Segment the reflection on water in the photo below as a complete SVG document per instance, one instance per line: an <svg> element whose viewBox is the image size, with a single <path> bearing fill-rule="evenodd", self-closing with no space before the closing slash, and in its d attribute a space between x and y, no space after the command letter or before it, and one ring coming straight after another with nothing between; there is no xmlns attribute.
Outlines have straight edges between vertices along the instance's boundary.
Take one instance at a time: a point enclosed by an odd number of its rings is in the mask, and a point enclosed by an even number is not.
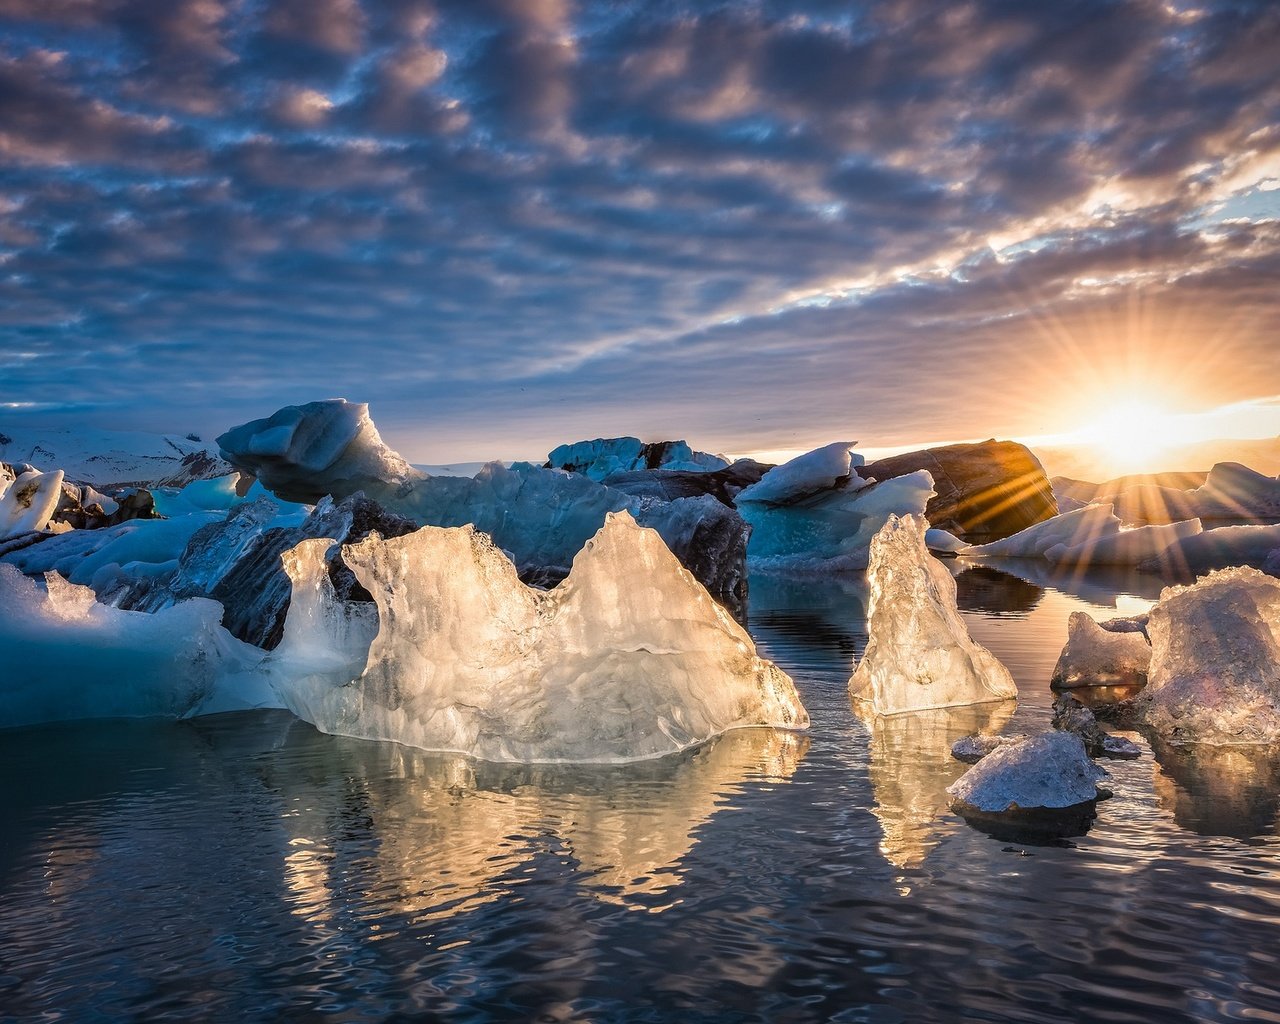
<svg viewBox="0 0 1280 1024"><path fill-rule="evenodd" d="M985 565L958 585L963 614L974 636L1009 666L1021 689L1016 711L998 705L861 721L850 706L846 681L866 642L866 587L860 579L753 579L749 625L761 649L794 677L815 724L808 738L762 730L739 732L678 757L626 766L501 766L323 735L280 712L257 712L186 723L105 722L0 732L0 1018L93 1021L286 1020L608 1021L612 1024L870 1021L1219 1021L1280 1018L1278 769L1237 750L1171 752L1108 764L1114 790L1088 834L1063 847L1011 845L974 830L948 810L944 787L966 767L950 759L949 744L970 730L1034 733L1050 727L1049 679L1073 610L1108 619L1150 599L1100 576L1059 588L1048 579L1014 580Z"/></svg>
<svg viewBox="0 0 1280 1024"><path fill-rule="evenodd" d="M979 568L998 571L1023 582L1075 597L1103 608L1117 608L1117 596L1142 599L1147 602L1154 602L1167 582L1155 575L1139 572L1135 567L1117 566L1097 566L1088 568L1058 565L1042 558L986 558L978 560L961 557L954 560L953 572ZM1134 614L1127 610L1122 614Z"/></svg>
<svg viewBox="0 0 1280 1024"><path fill-rule="evenodd" d="M984 565L955 559L944 562L955 576L957 588L957 602L960 608L972 611L1004 614L1030 612L1044 596L1044 588L1035 584Z"/></svg>
<svg viewBox="0 0 1280 1024"><path fill-rule="evenodd" d="M371 875L374 886L393 888L399 910L422 921L447 916L511 894L510 875L535 854L534 846L512 843L508 837L537 835L555 844L561 856L572 862L586 891L624 906L658 912L677 903L683 876L678 864L695 843L697 830L746 786L788 782L810 743L806 736L767 729L739 730L684 754L626 765L505 765L429 753L397 745L336 740L300 726L300 746L334 748L330 756L315 759L325 769L300 779L285 772L273 786L294 809L282 816L291 852L286 862L286 880L297 897L296 913L327 920L334 906L346 906L360 895L348 889L349 870L342 852L345 838L357 834L361 846L377 844ZM437 855L443 846L450 851L446 860Z"/></svg>
<svg viewBox="0 0 1280 1024"><path fill-rule="evenodd" d="M1202 835L1247 839L1272 831L1280 808L1280 750L1246 746L1172 745L1153 739L1152 746L1157 762L1154 768L1154 790L1161 804L1180 826Z"/></svg>
<svg viewBox="0 0 1280 1024"><path fill-rule="evenodd" d="M855 714L861 719L870 737L868 769L875 801L873 809L884 834L879 847L887 862L898 867L919 867L941 838L941 816L947 812L950 800L944 790L970 767L952 758L950 751L955 741L974 733L999 733L1007 726L1014 712L1014 701L922 711L886 716L874 715L863 702L850 702Z"/></svg>

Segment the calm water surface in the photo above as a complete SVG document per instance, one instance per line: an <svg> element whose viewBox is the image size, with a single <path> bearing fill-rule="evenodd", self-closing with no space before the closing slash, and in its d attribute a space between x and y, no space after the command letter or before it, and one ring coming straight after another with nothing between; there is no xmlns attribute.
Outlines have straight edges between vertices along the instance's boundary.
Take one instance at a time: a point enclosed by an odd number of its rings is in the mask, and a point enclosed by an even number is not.
<svg viewBox="0 0 1280 1024"><path fill-rule="evenodd" d="M951 741L977 728L1033 733L1049 726L1048 679L1073 609L1103 618L1140 611L1157 595L1149 580L1096 574L1025 581L984 567L959 575L960 600L973 634L1008 664L1022 689L1019 704L861 721L846 699L850 663L866 643L865 590L860 582L753 580L751 628L763 652L793 674L814 722L810 735L739 731L688 755L624 768L503 767L324 735L280 712L231 715L185 723L103 722L0 732L0 1018L7 1020L135 1020L762 1021L1280 1021L1280 846L1275 827L1280 778L1275 765L1241 753L1146 752L1140 761L1108 763L1115 792L1087 835L1053 846L1014 845L974 830L948 811L944 788L965 769L948 756Z"/></svg>

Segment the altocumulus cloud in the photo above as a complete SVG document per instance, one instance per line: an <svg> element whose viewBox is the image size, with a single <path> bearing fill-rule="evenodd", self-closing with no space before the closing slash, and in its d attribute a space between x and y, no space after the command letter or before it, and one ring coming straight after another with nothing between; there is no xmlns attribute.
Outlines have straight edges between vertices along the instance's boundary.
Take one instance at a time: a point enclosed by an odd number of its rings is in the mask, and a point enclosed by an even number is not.
<svg viewBox="0 0 1280 1024"><path fill-rule="evenodd" d="M211 432L284 403L337 394L370 401L389 438L420 459L534 454L579 433L683 434L720 449L791 447L853 432L869 443L1049 430L1044 398L1106 373L1172 387L1191 376L1204 403L1280 393L1280 7L1269 0L1110 0L927 2L574 3L569 0L0 0L0 394L4 415Z"/></svg>

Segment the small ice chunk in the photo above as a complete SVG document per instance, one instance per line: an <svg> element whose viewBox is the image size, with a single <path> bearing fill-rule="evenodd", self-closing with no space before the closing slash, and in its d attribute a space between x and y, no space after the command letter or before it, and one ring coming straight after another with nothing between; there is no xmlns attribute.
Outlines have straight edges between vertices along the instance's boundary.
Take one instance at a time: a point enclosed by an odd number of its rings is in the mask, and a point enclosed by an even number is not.
<svg viewBox="0 0 1280 1024"><path fill-rule="evenodd" d="M1012 738L1001 735L975 734L961 738L951 746L951 754L953 758L967 764L975 764L983 758L1006 743L1012 742Z"/></svg>
<svg viewBox="0 0 1280 1024"><path fill-rule="evenodd" d="M1145 683L1151 658L1151 648L1142 632L1107 630L1086 613L1077 611L1071 614L1068 621L1068 639L1055 666L1050 685L1058 689L1103 685L1129 685Z"/></svg>
<svg viewBox="0 0 1280 1024"><path fill-rule="evenodd" d="M1004 744L981 760L947 789L961 815L1015 815L1021 812L1070 809L1096 800L1099 794L1097 784L1108 773L1088 758L1081 738L1069 733L1054 731Z"/></svg>
<svg viewBox="0 0 1280 1024"><path fill-rule="evenodd" d="M400 742L427 749L468 753L486 760L536 762L619 762L660 756L695 745L730 729L754 726L806 728L809 720L789 677L757 655L750 637L675 558L659 536L623 512L607 516L604 526L576 557L568 579L551 591L538 591L521 583L511 562L475 528L425 528L388 541L375 537L342 548L342 557L377 603L379 627L362 671L346 674L361 658L359 629L338 628L346 638L319 669L293 673L292 651L314 660L337 614L324 588L322 564L313 547L300 547L286 564L298 593L320 596L291 602L284 641L273 657L275 686L290 708L325 731ZM318 606L327 625L317 632L310 623Z"/></svg>
<svg viewBox="0 0 1280 1024"><path fill-rule="evenodd" d="M884 714L981 703L1017 697L1017 685L1007 669L988 650L972 640L957 609L955 581L944 565L926 552L923 518L892 516L872 541L870 550L868 623L870 638L865 652L848 684L853 698L869 702L876 713Z"/></svg>
<svg viewBox="0 0 1280 1024"><path fill-rule="evenodd" d="M28 532L44 530L56 510L62 495L63 472L59 470L44 473L34 470L30 470L18 476L8 487L0 498L0 540Z"/></svg>
<svg viewBox="0 0 1280 1024"><path fill-rule="evenodd" d="M1148 627L1152 648L1147 687L1134 700L1146 723L1168 741L1219 744L1273 743L1280 740L1280 581L1253 568L1241 567L1217 571L1191 585L1166 588L1150 614Z"/></svg>
<svg viewBox="0 0 1280 1024"><path fill-rule="evenodd" d="M671 471L706 472L720 470L728 465L727 459L707 453L694 451L684 440L645 443L636 437L626 436L579 441L559 446L549 453L548 462L551 467L582 474L599 482L616 473L659 469Z"/></svg>
<svg viewBox="0 0 1280 1024"><path fill-rule="evenodd" d="M1121 522L1113 513L1112 505L1091 505L1058 515L1029 527L1009 537L986 544L967 547L961 553L969 557L1000 557L1033 558L1044 557L1049 550L1059 547L1069 548L1087 544L1095 544L1120 532Z"/></svg>

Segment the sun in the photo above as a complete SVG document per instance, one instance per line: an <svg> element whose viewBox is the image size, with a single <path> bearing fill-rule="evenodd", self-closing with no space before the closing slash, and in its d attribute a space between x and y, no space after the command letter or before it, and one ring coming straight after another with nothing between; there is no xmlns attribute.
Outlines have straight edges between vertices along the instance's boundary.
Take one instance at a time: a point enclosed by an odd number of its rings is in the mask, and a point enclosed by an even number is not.
<svg viewBox="0 0 1280 1024"><path fill-rule="evenodd" d="M1123 400L1102 404L1090 420L1090 425L1080 433L1080 441L1093 449L1112 475L1151 472L1171 468L1162 464L1162 459L1190 440L1184 418L1146 402Z"/></svg>

